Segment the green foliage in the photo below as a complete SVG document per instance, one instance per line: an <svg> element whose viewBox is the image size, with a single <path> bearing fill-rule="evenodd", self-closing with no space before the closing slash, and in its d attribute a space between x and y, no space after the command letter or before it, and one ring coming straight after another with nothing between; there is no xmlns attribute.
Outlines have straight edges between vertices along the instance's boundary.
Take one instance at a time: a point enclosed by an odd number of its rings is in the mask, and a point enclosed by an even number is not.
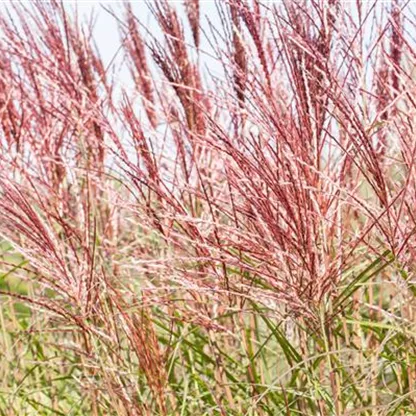
<svg viewBox="0 0 416 416"><path fill-rule="evenodd" d="M178 310L172 320L160 306L153 309L153 319L159 341L165 351L168 388L176 399L167 414L176 415L338 415L413 415L415 403L416 330L413 323L406 315L406 305L393 302L394 285L383 277L383 273L397 273L397 266L388 252L384 252L361 271L349 273L333 302L321 311L321 321L280 317L270 310L251 301L244 310L217 316L216 321L224 330L215 330L187 322ZM82 415L95 413L102 415L121 414L113 404L110 391L93 392L86 389L85 361L75 349L71 349L71 338L77 335L68 328L63 328L46 314L14 298L3 295L1 311L1 358L0 415ZM130 361L129 368L118 367L117 372L127 380L136 379L138 391L130 396L135 400L151 404L152 400L138 366L129 355L129 349L125 344L123 364ZM8 284L9 293L23 294L19 270L27 263L16 260L17 265L3 271L2 281L12 279L14 285ZM96 363L101 362L105 372L109 351L103 343L95 347ZM25 294L37 289L29 282L25 282ZM101 375L97 372L96 385L101 386ZM413 299L413 292L409 288L407 297ZM99 405L94 407L97 396ZM155 408L151 414L159 414Z"/></svg>

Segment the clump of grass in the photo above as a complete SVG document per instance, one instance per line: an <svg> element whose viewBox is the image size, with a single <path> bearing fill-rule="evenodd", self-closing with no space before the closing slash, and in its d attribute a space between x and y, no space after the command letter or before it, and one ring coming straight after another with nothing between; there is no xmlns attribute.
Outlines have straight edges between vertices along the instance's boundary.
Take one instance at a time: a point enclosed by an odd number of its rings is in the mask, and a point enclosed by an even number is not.
<svg viewBox="0 0 416 416"><path fill-rule="evenodd" d="M14 3L0 17L0 145L0 228L1 364L0 414L145 415L411 415L416 405L415 338L414 312L415 218L413 211L416 192L414 124L414 6L401 4L283 1L280 5L259 1L230 0L216 3L208 16L198 0L184 1L184 7L157 0L148 4L152 25L128 2L121 13L111 11L120 26L122 58L132 77L128 87L109 74L117 68L116 62L106 67L94 45L93 28L82 24L61 2L35 2L29 6Z"/></svg>

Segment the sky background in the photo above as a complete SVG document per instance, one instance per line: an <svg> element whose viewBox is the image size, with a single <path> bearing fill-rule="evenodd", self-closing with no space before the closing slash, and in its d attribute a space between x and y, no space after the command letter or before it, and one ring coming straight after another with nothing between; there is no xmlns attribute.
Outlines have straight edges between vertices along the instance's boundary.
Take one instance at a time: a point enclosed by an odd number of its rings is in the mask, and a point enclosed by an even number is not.
<svg viewBox="0 0 416 416"><path fill-rule="evenodd" d="M118 58L121 58L122 54L119 50L120 46L120 34L116 20L106 9L111 9L117 16L123 16L123 0L63 0L69 9L77 9L80 21L88 21L93 11L96 16L94 30L94 37L99 49L105 64L109 64L117 53ZM154 21L150 13L146 4L146 0L131 0L136 15L142 22L146 22L146 26L152 34L161 35L160 30ZM200 0L202 23L204 20L203 16L206 15L215 23L219 23L216 8L215 0ZM30 3L30 0L0 0L0 11L8 8L12 2L21 3ZM170 3L175 4L178 9L180 17L184 17L183 0L170 0ZM129 79L126 67L119 74L121 78L119 81L123 81ZM201 40L201 49L208 49L207 43L202 35ZM215 68L218 63L209 61L210 70L220 69L219 67ZM343 3L348 4L354 9L355 0L344 0ZM379 5L391 4L391 1L378 0ZM263 0L268 4L280 2L282 0ZM372 4L373 0L369 1L363 0L361 3ZM410 0L409 3L413 3L412 6L416 5L416 0ZM189 31L188 25L184 28Z"/></svg>
<svg viewBox="0 0 416 416"><path fill-rule="evenodd" d="M122 18L124 9L122 0L62 0L68 9L77 10L80 22L88 22L93 12L95 16L94 33L94 39L99 49L102 58L106 66L116 57L117 72L116 70L118 84L128 88L131 78L127 66L122 64L123 51L121 49L120 33L116 19L108 10L109 9ZM158 37L162 35L160 29L149 12L146 0L131 0L135 14L146 26L150 32ZM220 27L215 0L200 0L201 6L201 22L205 21L204 16L208 16L213 23ZM222 76L222 70L219 62L209 58L205 55L202 62L206 69L218 76ZM0 0L0 11L10 8L12 2L30 4L31 0ZM184 0L170 0L170 4L175 4L179 13L179 17L186 21L183 5ZM399 0L399 4L407 4L406 9L416 7L416 0ZM349 5L354 15L355 0L343 0L344 5ZM201 50L210 50L208 43L201 35ZM379 0L376 7L381 10L383 5L393 4L389 1ZM188 24L185 24L185 32L192 45ZM277 3L282 0L263 0L265 4ZM364 0L361 2L368 7L373 4L373 0L369 1ZM414 33L414 27L410 27L410 31ZM141 34L145 36L144 30Z"/></svg>
<svg viewBox="0 0 416 416"><path fill-rule="evenodd" d="M107 0L99 1L82 0L68 1L64 1L68 8L77 9L80 21L88 21L92 13L96 16L94 28L94 37L99 49L104 62L107 66L113 59L116 56L118 62L122 56L122 51L120 51L120 32L115 17L111 15L108 10L110 10L122 18L124 9L122 1ZM153 35L161 35L160 29L154 20L144 0L132 0L133 10L141 22L146 22L146 26ZM201 6L201 16L207 14L214 21L218 20L214 0L200 0ZM185 16L183 5L183 0L170 0L178 9L180 18ZM129 80L129 76L127 68L123 67L119 73L121 83ZM201 43L202 50L207 47L202 36ZM186 24L185 30L190 37L189 29ZM141 34L145 37L145 32ZM211 64L216 65L213 61ZM221 68L217 67L218 71Z"/></svg>

